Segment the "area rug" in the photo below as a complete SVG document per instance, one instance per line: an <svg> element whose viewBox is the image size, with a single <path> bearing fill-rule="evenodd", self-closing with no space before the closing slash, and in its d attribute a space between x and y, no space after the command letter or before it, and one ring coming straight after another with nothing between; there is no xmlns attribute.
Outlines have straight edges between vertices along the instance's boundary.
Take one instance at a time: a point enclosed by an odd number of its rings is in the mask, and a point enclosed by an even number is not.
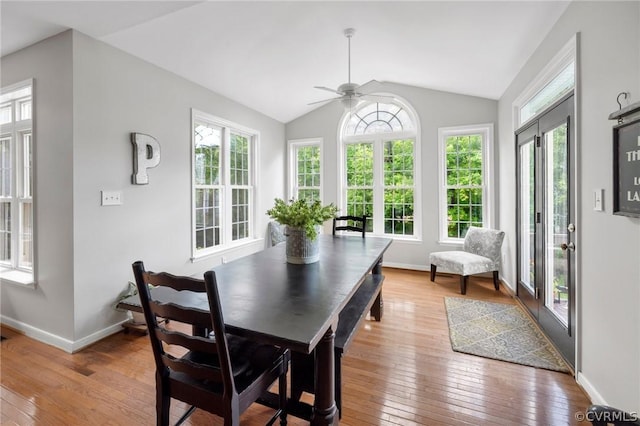
<svg viewBox="0 0 640 426"><path fill-rule="evenodd" d="M559 354L519 305L494 303L470 299L453 297L444 297L449 327L451 344L454 351L545 369L563 372L570 371Z"/></svg>

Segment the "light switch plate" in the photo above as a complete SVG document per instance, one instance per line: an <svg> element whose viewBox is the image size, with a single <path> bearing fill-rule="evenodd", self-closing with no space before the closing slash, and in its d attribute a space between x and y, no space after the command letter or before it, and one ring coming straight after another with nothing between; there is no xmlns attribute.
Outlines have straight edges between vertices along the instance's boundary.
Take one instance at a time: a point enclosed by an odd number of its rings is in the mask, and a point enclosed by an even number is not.
<svg viewBox="0 0 640 426"><path fill-rule="evenodd" d="M596 189L594 192L594 210L597 211L604 211L604 189Z"/></svg>
<svg viewBox="0 0 640 426"><path fill-rule="evenodd" d="M120 191L106 191L102 190L101 193L101 205L103 206L118 205L122 205L122 195Z"/></svg>

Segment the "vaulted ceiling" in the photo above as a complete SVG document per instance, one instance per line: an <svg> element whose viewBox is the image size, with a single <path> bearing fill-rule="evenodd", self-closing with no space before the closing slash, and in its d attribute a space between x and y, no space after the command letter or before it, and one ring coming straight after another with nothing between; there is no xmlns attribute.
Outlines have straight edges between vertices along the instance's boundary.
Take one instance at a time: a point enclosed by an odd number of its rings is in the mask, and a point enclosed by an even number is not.
<svg viewBox="0 0 640 426"><path fill-rule="evenodd" d="M69 28L73 28L174 73L285 123L319 107L307 104L332 96L312 86L337 87L347 81L347 41L342 30L351 27L357 29L351 44L351 80L361 84L373 80L398 83L489 98L498 99L568 5L569 1L383 1L283 2L261 1L11 1L3 0L0 4L0 52L3 56Z"/></svg>

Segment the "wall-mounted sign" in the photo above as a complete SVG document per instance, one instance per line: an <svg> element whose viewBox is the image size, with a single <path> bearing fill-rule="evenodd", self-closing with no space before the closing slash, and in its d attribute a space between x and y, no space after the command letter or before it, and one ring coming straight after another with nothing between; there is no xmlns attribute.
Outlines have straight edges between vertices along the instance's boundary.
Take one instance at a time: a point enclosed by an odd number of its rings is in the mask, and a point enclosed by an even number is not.
<svg viewBox="0 0 640 426"><path fill-rule="evenodd" d="M134 147L133 160L134 173L132 176L132 184L148 184L149 180L147 172L147 169L155 167L160 163L160 146L157 140L153 137L149 135L140 133L131 133L131 141Z"/></svg>
<svg viewBox="0 0 640 426"><path fill-rule="evenodd" d="M613 213L620 215L640 217L640 119L615 126L613 130L614 160L614 188Z"/></svg>

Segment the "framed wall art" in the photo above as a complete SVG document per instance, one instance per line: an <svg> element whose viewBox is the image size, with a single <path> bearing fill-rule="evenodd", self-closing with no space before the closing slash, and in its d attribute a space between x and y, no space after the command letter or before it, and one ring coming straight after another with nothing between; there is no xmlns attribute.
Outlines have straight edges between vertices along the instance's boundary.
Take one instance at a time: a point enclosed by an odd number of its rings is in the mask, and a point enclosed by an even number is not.
<svg viewBox="0 0 640 426"><path fill-rule="evenodd" d="M613 213L617 215L640 217L640 118L626 123L617 125L613 129L613 170L614 174L613 191Z"/></svg>

